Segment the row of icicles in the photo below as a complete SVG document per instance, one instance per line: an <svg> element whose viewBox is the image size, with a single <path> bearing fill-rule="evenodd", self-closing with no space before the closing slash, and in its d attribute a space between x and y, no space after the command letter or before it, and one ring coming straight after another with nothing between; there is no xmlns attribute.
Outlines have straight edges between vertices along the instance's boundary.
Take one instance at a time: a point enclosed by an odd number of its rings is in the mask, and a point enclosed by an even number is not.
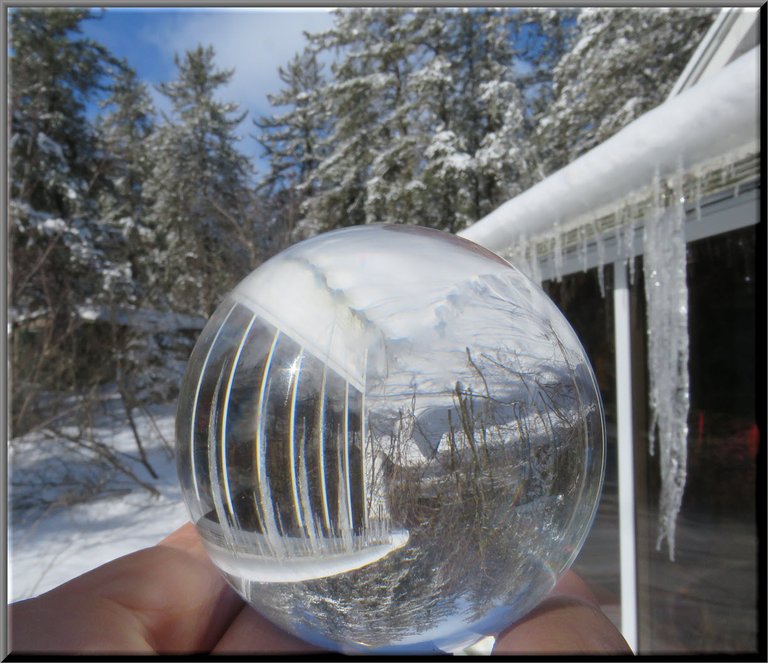
<svg viewBox="0 0 768 663"><path fill-rule="evenodd" d="M676 521L681 505L686 480L689 395L688 354L688 294L686 280L686 247L684 226L688 205L696 222L701 220L702 178L685 176L681 169L671 178L664 180L657 174L643 197L627 202L612 215L565 228L556 222L551 231L530 241L523 237L506 254L510 262L538 283L542 284L544 264L549 279L559 281L567 274L596 267L601 295L605 297L604 267L609 243L615 260L624 262L629 270L630 284L635 282L635 256L641 252L638 239L642 234L643 272L646 297L650 411L649 450L654 455L657 441L660 452L661 482L660 508L657 550L666 539L670 559L674 559ZM686 198L685 191L692 192L690 201ZM611 235L605 232L613 226Z"/></svg>

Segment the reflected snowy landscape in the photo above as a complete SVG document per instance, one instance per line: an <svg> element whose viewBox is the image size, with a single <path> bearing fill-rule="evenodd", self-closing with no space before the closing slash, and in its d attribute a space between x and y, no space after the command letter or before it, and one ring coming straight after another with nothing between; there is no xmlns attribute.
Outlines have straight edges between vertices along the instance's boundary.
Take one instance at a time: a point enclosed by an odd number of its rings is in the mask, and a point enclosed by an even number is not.
<svg viewBox="0 0 768 663"><path fill-rule="evenodd" d="M278 624L313 643L347 650L449 651L467 645L524 614L547 593L578 552L594 512L603 472L603 420L595 379L575 334L543 291L507 263L474 244L443 233L411 227L371 226L337 231L292 247L249 275L217 309L195 349L181 390L177 437L180 479L192 516L214 560L241 594Z"/></svg>

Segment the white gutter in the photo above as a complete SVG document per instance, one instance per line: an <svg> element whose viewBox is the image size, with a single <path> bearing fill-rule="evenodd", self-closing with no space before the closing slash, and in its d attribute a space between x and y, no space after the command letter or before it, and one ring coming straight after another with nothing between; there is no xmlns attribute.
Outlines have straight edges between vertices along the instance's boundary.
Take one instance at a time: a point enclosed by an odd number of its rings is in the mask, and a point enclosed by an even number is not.
<svg viewBox="0 0 768 663"><path fill-rule="evenodd" d="M738 149L753 146L759 150L759 46L743 55L722 70L640 117L612 137L568 165L504 204L459 234L494 251L503 251L523 236L530 239L548 231L557 223L561 224L624 197L652 182L656 172L663 177L678 171L681 166L686 170Z"/></svg>

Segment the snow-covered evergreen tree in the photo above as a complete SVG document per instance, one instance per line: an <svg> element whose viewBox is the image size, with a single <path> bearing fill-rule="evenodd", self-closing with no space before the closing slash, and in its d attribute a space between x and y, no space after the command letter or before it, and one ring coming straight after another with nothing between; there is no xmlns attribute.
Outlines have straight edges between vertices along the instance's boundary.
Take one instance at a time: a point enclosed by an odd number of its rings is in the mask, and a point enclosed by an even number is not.
<svg viewBox="0 0 768 663"><path fill-rule="evenodd" d="M410 64L406 53L412 47L401 21L403 12L399 9L353 9L337 11L335 26L327 32L314 36L312 42L315 47L335 50L342 58L332 66L333 79L322 90L332 121L329 135L323 146L325 154L315 173L318 189L309 200L303 222L303 231L310 234L333 227L361 224L375 220L366 205L368 196L367 187L373 175L374 162L381 157L404 132L396 113L403 96L403 81Z"/></svg>
<svg viewBox="0 0 768 663"><path fill-rule="evenodd" d="M334 50L340 58L332 69L332 78L320 94L327 101L331 127L315 177L318 187L306 205L302 224L307 234L342 225L378 222L415 223L457 231L486 213L518 189L526 165L521 147L524 127L524 102L515 81L508 10L423 8L418 10L388 9L338 10L335 27L310 39L317 48Z"/></svg>
<svg viewBox="0 0 768 663"><path fill-rule="evenodd" d="M577 18L579 10L571 8L533 7L524 7L511 13L509 17L512 35L512 40L518 73L517 77L526 96L530 114L534 115L542 112L553 100L553 72L558 63L571 46L577 29Z"/></svg>
<svg viewBox="0 0 768 663"><path fill-rule="evenodd" d="M104 288L114 285L126 293L131 290L130 275L115 251L122 238L98 218L98 198L105 188L104 155L99 149L96 132L86 118L86 102L96 100L122 66L103 46L80 36L80 23L91 16L88 10L18 8L11 12L11 83L10 106L11 124L10 177L11 204L10 223L10 295L13 308L21 317L35 311L48 316L65 327L78 306L94 304L103 297Z"/></svg>
<svg viewBox="0 0 768 663"><path fill-rule="evenodd" d="M308 182L319 161L318 144L323 135L326 115L322 109L322 99L319 93L324 83L321 65L318 61L317 54L312 48L305 48L302 53L295 55L287 65L278 68L278 74L286 87L278 93L268 95L270 105L277 107L288 107L288 111L283 114L257 118L253 122L260 131L258 139L270 161L270 171L263 182L271 189L280 189L290 186L301 186Z"/></svg>
<svg viewBox="0 0 768 663"><path fill-rule="evenodd" d="M92 16L88 9L44 9L16 8L10 11L10 45L13 51L9 61L10 85L10 192L12 198L37 210L67 216L93 210L94 185L98 183L95 134L86 119L86 106L108 83L107 77L118 64L103 46L80 35L80 23Z"/></svg>
<svg viewBox="0 0 768 663"><path fill-rule="evenodd" d="M577 29L578 8L526 7L513 12L510 17L517 80L523 95L526 107L524 120L525 124L524 137L521 148L525 153L526 169L521 179L522 189L528 188L544 177L544 165L550 159L551 145L537 141L536 128L540 119L545 116L554 100L554 69L572 45Z"/></svg>
<svg viewBox="0 0 768 663"><path fill-rule="evenodd" d="M377 143L366 181L364 210L366 223L384 222L389 223L417 222L421 205L420 184L417 179L423 158L424 135L420 131L418 120L419 110L416 106L411 81L423 58L421 38L424 34L425 23L422 16L413 11L406 12L400 9L391 9L385 14L367 16L373 22L376 39L369 52L373 58L369 63L381 95L376 105L380 119L377 132L367 131L368 136L375 136ZM355 46L356 52L368 48Z"/></svg>
<svg viewBox="0 0 768 663"><path fill-rule="evenodd" d="M416 106L427 108L430 115L424 129L432 128L424 153L426 157L423 170L424 191L430 195L422 213L429 214L431 209L439 214L429 224L455 232L486 214L520 189L527 168L522 148L524 143L524 104L516 79L510 33L510 11L484 8L438 9L432 19L438 22L441 29L431 28L430 50L433 55L418 74L427 84Z"/></svg>
<svg viewBox="0 0 768 663"><path fill-rule="evenodd" d="M281 113L255 119L254 123L259 131L257 138L263 148L270 165L269 171L260 182L259 188L265 195L270 208L268 218L275 220L273 231L267 251L271 253L285 247L292 240L294 228L300 216L303 201L314 193L314 174L322 155L322 141L327 132L327 112L321 91L324 84L322 69L315 50L307 47L299 54L295 55L287 65L279 67L278 73L285 86L279 93L267 95L272 107L284 109Z"/></svg>
<svg viewBox="0 0 768 663"><path fill-rule="evenodd" d="M540 115L536 139L543 148L543 169L547 174L561 167L608 138L621 128L663 101L714 17L714 9L697 7L657 8L603 8L583 8L578 17L578 34L573 45L556 66L554 73L554 101Z"/></svg>
<svg viewBox="0 0 768 663"><path fill-rule="evenodd" d="M95 102L124 67L102 46L80 36L80 22L92 16L88 10L15 8L11 13L10 58L11 83L10 108L11 124L9 234L10 355L12 394L12 429L15 433L34 424L36 407L43 407L46 421L57 411L56 394L68 399L76 392L86 393L111 375L112 362L96 358L97 332L86 322L111 302L134 303L136 294L131 267L126 260L126 238L119 228L99 217L99 200L107 190L109 158L99 144L97 132L86 116L86 105ZM101 346L107 357L112 349Z"/></svg>
<svg viewBox="0 0 768 663"><path fill-rule="evenodd" d="M123 237L119 258L126 263L130 270L135 299L146 297L148 280L154 264L148 259L155 239L145 220L145 199L144 188L151 175L152 164L147 149L154 127L155 112L145 84L141 83L127 62L123 62L100 105L106 112L96 120L96 130L98 135L103 186L99 198L100 217Z"/></svg>
<svg viewBox="0 0 768 663"><path fill-rule="evenodd" d="M102 197L102 215L106 218L117 220L128 217L135 223L141 218L144 206L143 186L150 176L151 165L146 146L154 128L155 111L145 84L138 80L136 73L125 61L117 73L106 97L100 105L107 112L97 120L97 129L103 157L107 162L104 167L109 183L108 189Z"/></svg>
<svg viewBox="0 0 768 663"><path fill-rule="evenodd" d="M217 91L230 80L233 72L215 69L213 47L199 47L187 52L183 59L177 56L178 79L160 85L159 89L172 103L172 114L155 132L152 148L153 172L145 191L152 202L147 216L158 238L156 263L161 269L158 275L158 291L162 290L173 309L211 313L223 293L246 273L249 267L248 238L243 231L244 211L249 199L248 183L251 167L247 159L237 149L236 129L246 115L238 112L237 104L217 100Z"/></svg>

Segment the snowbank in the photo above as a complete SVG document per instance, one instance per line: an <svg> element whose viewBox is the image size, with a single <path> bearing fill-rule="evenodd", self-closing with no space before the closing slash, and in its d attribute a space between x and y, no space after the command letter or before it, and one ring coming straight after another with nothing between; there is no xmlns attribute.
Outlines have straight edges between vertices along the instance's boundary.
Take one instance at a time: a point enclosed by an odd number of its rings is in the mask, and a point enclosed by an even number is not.
<svg viewBox="0 0 768 663"><path fill-rule="evenodd" d="M155 414L156 431L145 416L136 416L153 467L160 477L151 484L161 493L157 498L124 477L113 476L103 495L86 503L50 508L44 511L9 512L8 541L8 602L38 595L115 558L155 544L187 521L189 516L180 494L175 465L158 432L168 441L173 440L174 404L167 404ZM40 475L56 483L59 470L75 481L79 475L86 481L89 465L86 459L68 451L58 440L31 437L14 441L10 451L11 507ZM135 443L128 424L124 422L111 427L101 424L99 434L111 440L115 448L125 453L135 453ZM149 480L149 475L141 475L142 479Z"/></svg>

